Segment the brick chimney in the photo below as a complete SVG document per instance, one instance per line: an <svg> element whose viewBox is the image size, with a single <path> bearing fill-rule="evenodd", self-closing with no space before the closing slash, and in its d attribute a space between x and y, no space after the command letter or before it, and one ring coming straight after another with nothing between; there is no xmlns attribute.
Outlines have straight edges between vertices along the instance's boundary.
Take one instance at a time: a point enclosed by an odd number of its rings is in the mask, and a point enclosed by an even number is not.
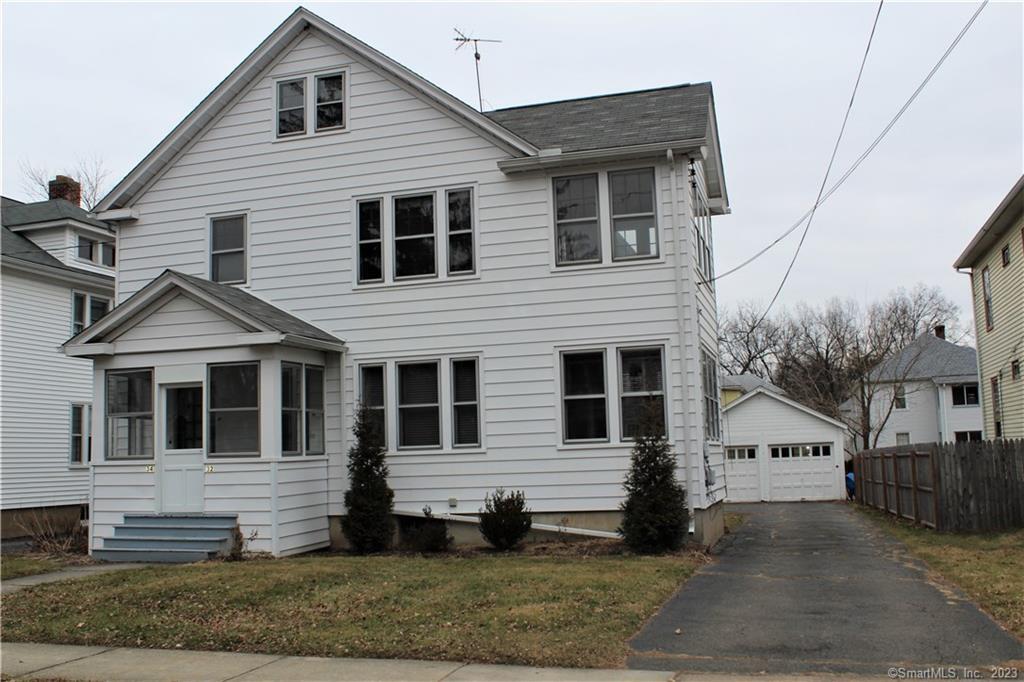
<svg viewBox="0 0 1024 682"><path fill-rule="evenodd" d="M945 339L945 325L939 325L934 326L934 332L935 336L939 339Z"/></svg>
<svg viewBox="0 0 1024 682"><path fill-rule="evenodd" d="M63 199L79 207L81 200L81 185L72 178L62 175L58 175L48 183L49 199Z"/></svg>

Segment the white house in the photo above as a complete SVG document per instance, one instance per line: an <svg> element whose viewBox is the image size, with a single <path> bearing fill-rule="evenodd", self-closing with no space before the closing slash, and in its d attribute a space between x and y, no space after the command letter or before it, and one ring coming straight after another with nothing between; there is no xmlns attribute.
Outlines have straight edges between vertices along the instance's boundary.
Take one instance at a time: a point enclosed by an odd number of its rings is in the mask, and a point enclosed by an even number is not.
<svg viewBox="0 0 1024 682"><path fill-rule="evenodd" d="M711 87L707 82L481 113L302 7L284 22L101 202L100 216L119 223L118 306L108 318L68 342L68 355L95 358L93 466L92 548L108 558L130 555L111 548L153 549L140 533L148 526L225 525L236 517L252 548L284 555L326 546L342 515L352 414L359 400L377 413L385 428L396 511L475 515L488 492L500 486L524 491L537 520L602 531L616 528L638 405L651 396L662 403L693 513L695 538L710 543L722 532L724 461L720 433L716 319L710 216L729 211Z"/></svg>
<svg viewBox="0 0 1024 682"><path fill-rule="evenodd" d="M91 218L79 205L80 191L76 182L60 176L50 184L51 200L27 204L4 197L0 206L2 229L2 285L0 292L0 324L2 328L0 459L0 524L4 538L21 536L36 517L58 526L79 521L90 496L88 458L92 396L92 363L87 359L68 357L61 352L61 343L107 313L114 296L115 235L107 224Z"/></svg>
<svg viewBox="0 0 1024 682"><path fill-rule="evenodd" d="M877 438L876 448L915 443L982 440L982 412L980 404L976 350L970 347L957 345L946 340L944 327L940 326L932 333L924 333L897 354L887 359L872 370L867 392L871 399L871 439ZM852 420L860 412L852 398L839 408ZM847 443L851 453L863 448L863 440Z"/></svg>
<svg viewBox="0 0 1024 682"><path fill-rule="evenodd" d="M843 446L846 430L844 424L791 399L778 387L748 374L724 378L727 393L739 393L738 397L727 398L723 413L723 437L726 455L727 502L764 502L844 499L845 495Z"/></svg>

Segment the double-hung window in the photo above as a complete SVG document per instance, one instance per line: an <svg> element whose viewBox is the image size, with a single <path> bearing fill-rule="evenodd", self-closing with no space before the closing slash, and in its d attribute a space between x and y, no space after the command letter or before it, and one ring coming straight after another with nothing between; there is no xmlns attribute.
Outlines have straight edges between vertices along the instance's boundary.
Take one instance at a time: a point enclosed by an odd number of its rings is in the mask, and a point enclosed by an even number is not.
<svg viewBox="0 0 1024 682"><path fill-rule="evenodd" d="M709 201L700 183L695 181L692 184L693 190L692 194L694 207L693 212L695 247L695 255L698 272L707 283L714 279L713 256L711 244L712 240L711 218Z"/></svg>
<svg viewBox="0 0 1024 682"><path fill-rule="evenodd" d="M100 320L109 311L110 299L78 292L74 292L72 307L72 334L78 334L86 327Z"/></svg>
<svg viewBox="0 0 1024 682"><path fill-rule="evenodd" d="M81 465L87 463L90 455L92 438L91 417L91 407L88 403L80 404L71 404L71 412L69 460L70 465Z"/></svg>
<svg viewBox="0 0 1024 682"><path fill-rule="evenodd" d="M657 429L660 434L665 434L665 412L662 350L659 346L651 348L625 348L619 350L621 418L622 440L634 440L638 434L640 425L650 418L651 427Z"/></svg>
<svg viewBox="0 0 1024 682"><path fill-rule="evenodd" d="M281 435L282 442L281 447L283 455L296 455L301 454L302 410L302 365L297 363L282 362L281 379L282 414Z"/></svg>
<svg viewBox="0 0 1024 682"><path fill-rule="evenodd" d="M990 386L992 398L992 407L994 427L994 435L997 439L1002 437L1002 406L1001 383L999 376L990 378Z"/></svg>
<svg viewBox="0 0 1024 682"><path fill-rule="evenodd" d="M116 248L112 237L106 241L101 241L79 234L77 236L76 251L76 255L79 260L83 260L103 265L109 267L114 267L116 258Z"/></svg>
<svg viewBox="0 0 1024 682"><path fill-rule="evenodd" d="M106 377L107 457L107 459L153 458L153 374L152 369L108 371Z"/></svg>
<svg viewBox="0 0 1024 682"><path fill-rule="evenodd" d="M905 388L904 386L899 386L894 389L893 408L899 410L903 410L907 409L907 400Z"/></svg>
<svg viewBox="0 0 1024 682"><path fill-rule="evenodd" d="M560 265L588 263L601 262L601 248L600 225L598 209L598 176L593 174L554 178L556 263Z"/></svg>
<svg viewBox="0 0 1024 682"><path fill-rule="evenodd" d="M974 383L968 384L960 384L952 386L952 402L953 406L975 406L979 405L979 397L978 384Z"/></svg>
<svg viewBox="0 0 1024 682"><path fill-rule="evenodd" d="M993 305L990 276L988 267L985 267L982 271L981 275L983 302L985 321L987 330L992 330L994 325L993 314Z"/></svg>
<svg viewBox="0 0 1024 682"><path fill-rule="evenodd" d="M655 206L655 192L654 169L643 169L612 172L608 174L609 190L611 197L612 242L613 260L625 260L639 258L656 257L658 253L658 245Z"/></svg>
<svg viewBox="0 0 1024 682"><path fill-rule="evenodd" d="M714 355L703 347L701 353L701 363L704 409L704 431L706 440L719 441L721 437L720 412L720 399L717 364Z"/></svg>
<svg viewBox="0 0 1024 682"><path fill-rule="evenodd" d="M360 403L367 411L367 417L378 434L382 444L387 448L387 438L385 372L385 365L381 364L365 365L360 367Z"/></svg>
<svg viewBox="0 0 1024 682"><path fill-rule="evenodd" d="M453 442L454 447L467 446L475 446L480 444L478 379L477 361L474 357L466 359L456 359L451 361L452 379Z"/></svg>
<svg viewBox="0 0 1024 682"><path fill-rule="evenodd" d="M345 128L344 109L344 73L316 76L316 124L315 128L316 132L340 129Z"/></svg>
<svg viewBox="0 0 1024 682"><path fill-rule="evenodd" d="M379 282L383 281L381 214L382 203L380 199L371 199L357 202L358 240L358 281L362 283Z"/></svg>
<svg viewBox="0 0 1024 682"><path fill-rule="evenodd" d="M398 448L441 448L441 426L439 361L402 363L397 364L398 380Z"/></svg>
<svg viewBox="0 0 1024 682"><path fill-rule="evenodd" d="M214 456L259 456L259 362L254 362L208 365L209 455Z"/></svg>
<svg viewBox="0 0 1024 682"><path fill-rule="evenodd" d="M467 188L446 191L448 223L448 273L452 275L459 274L470 274L475 272L473 236L473 198L472 190Z"/></svg>
<svg viewBox="0 0 1024 682"><path fill-rule="evenodd" d="M436 261L434 193L397 197L393 199L395 254L395 279L435 276L437 272Z"/></svg>
<svg viewBox="0 0 1024 682"><path fill-rule="evenodd" d="M281 137L301 134L305 132L305 78L277 81L277 121L276 125L277 135Z"/></svg>
<svg viewBox="0 0 1024 682"><path fill-rule="evenodd" d="M562 357L563 410L563 440L568 443L578 441L603 441L608 439L607 414L607 399L605 375L605 354L603 350L593 351L563 352Z"/></svg>
<svg viewBox="0 0 1024 682"><path fill-rule="evenodd" d="M324 367L282 361L281 378L282 400L282 454L287 456L304 454L309 455L324 454Z"/></svg>
<svg viewBox="0 0 1024 682"><path fill-rule="evenodd" d="M244 284L247 280L247 270L246 255L247 239L246 218L244 214L211 218L210 228L210 279L215 282L227 284Z"/></svg>

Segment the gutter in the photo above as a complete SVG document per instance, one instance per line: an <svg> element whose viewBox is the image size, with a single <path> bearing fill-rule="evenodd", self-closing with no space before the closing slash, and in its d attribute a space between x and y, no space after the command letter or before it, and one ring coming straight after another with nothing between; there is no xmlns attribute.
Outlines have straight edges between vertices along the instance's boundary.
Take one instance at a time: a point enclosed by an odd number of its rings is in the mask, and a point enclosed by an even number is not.
<svg viewBox="0 0 1024 682"><path fill-rule="evenodd" d="M4 267L21 272L38 275L77 285L98 287L113 292L115 284L114 278L106 275L73 269L67 266L59 267L36 263L3 254L2 263Z"/></svg>
<svg viewBox="0 0 1024 682"><path fill-rule="evenodd" d="M601 162L649 156L659 156L668 148L669 153L673 150L683 153L697 153L703 155L705 151L706 138L702 138L609 148L564 153L544 150L537 156L509 159L498 162L498 169L507 174L540 170L570 165Z"/></svg>

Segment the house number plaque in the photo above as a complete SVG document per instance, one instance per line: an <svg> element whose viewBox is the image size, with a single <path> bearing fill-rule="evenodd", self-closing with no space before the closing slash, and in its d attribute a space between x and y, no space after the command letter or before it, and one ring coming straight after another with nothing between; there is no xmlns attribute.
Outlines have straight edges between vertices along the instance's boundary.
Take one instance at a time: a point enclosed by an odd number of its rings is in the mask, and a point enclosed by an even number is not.
<svg viewBox="0 0 1024 682"><path fill-rule="evenodd" d="M205 465L205 472L208 473L213 473L214 471L214 465L210 464L206 464L208 465Z"/></svg>
<svg viewBox="0 0 1024 682"><path fill-rule="evenodd" d="M145 465L145 472L148 473L153 473L155 469L153 464L148 464L150 465Z"/></svg>

